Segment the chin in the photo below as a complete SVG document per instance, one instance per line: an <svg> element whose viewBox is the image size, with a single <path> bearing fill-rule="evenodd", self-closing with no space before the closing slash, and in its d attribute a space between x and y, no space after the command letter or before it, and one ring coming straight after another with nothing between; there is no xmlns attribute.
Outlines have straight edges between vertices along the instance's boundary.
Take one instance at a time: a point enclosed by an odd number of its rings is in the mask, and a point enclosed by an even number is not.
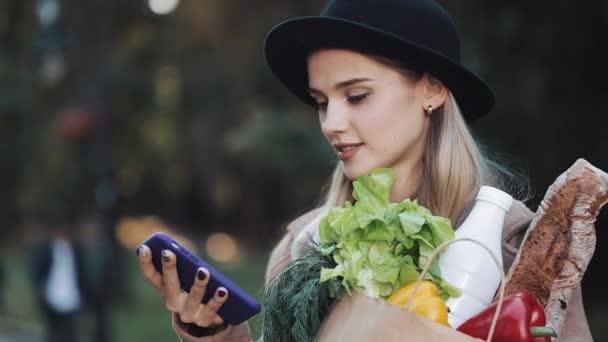
<svg viewBox="0 0 608 342"><path fill-rule="evenodd" d="M352 181L356 180L359 177L365 175L369 175L372 171L375 168L369 166L365 167L361 165L357 165L353 163L342 163L344 172L346 178Z"/></svg>

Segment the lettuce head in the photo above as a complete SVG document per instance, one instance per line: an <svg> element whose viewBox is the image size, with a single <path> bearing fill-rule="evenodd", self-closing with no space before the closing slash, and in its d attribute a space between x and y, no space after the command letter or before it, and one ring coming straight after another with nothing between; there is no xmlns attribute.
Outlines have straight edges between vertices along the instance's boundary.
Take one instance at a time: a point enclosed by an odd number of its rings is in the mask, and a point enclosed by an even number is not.
<svg viewBox="0 0 608 342"><path fill-rule="evenodd" d="M331 255L338 266L331 268L322 268L320 276L321 283L334 278L341 279L341 283L348 291L355 290L374 298L386 299L401 287L417 280L429 257L438 245L454 238L454 231L448 218L433 215L428 209L418 204L416 200L406 199L399 203L390 203L390 192L394 179L394 171L388 168L378 168L369 175L361 176L353 182L353 203L347 202L341 207L333 208L319 223L320 243L317 249L325 255ZM437 257L433 262L425 278L432 280L439 288L444 299L458 296L460 291L441 279Z"/></svg>

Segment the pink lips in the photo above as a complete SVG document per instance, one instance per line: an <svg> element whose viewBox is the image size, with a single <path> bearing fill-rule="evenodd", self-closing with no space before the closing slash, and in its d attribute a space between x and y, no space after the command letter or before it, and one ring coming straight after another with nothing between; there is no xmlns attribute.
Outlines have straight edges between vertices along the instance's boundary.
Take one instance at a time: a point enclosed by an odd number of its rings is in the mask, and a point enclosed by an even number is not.
<svg viewBox="0 0 608 342"><path fill-rule="evenodd" d="M338 144L334 144L334 147L340 160L345 161L353 157L358 151L363 144L359 143L360 144L350 144L340 143Z"/></svg>

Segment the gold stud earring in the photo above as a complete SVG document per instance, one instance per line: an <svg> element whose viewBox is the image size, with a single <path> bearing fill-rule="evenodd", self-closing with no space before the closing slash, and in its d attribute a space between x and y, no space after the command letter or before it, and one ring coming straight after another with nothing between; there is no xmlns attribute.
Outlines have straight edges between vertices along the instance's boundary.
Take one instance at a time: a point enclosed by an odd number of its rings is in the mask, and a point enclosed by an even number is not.
<svg viewBox="0 0 608 342"><path fill-rule="evenodd" d="M433 106L431 105L430 105L426 108L425 113L428 115L426 116L430 116L432 114L433 110Z"/></svg>

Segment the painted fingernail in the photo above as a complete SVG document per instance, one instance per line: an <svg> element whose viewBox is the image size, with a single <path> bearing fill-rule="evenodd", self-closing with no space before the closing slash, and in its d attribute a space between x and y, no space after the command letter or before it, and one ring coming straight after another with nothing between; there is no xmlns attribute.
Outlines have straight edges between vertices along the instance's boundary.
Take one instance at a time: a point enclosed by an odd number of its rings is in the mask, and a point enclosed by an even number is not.
<svg viewBox="0 0 608 342"><path fill-rule="evenodd" d="M165 250L163 250L162 253L162 258L164 262L169 262L170 260L170 258L167 251Z"/></svg>
<svg viewBox="0 0 608 342"><path fill-rule="evenodd" d="M207 275L206 273L199 269L197 273L197 276L200 281L202 281L206 279Z"/></svg>
<svg viewBox="0 0 608 342"><path fill-rule="evenodd" d="M137 255L140 256L144 257L147 256L147 248L143 247L145 246L140 246L137 250Z"/></svg>
<svg viewBox="0 0 608 342"><path fill-rule="evenodd" d="M226 296L226 291L222 289L218 290L218 295L221 299L222 298Z"/></svg>

